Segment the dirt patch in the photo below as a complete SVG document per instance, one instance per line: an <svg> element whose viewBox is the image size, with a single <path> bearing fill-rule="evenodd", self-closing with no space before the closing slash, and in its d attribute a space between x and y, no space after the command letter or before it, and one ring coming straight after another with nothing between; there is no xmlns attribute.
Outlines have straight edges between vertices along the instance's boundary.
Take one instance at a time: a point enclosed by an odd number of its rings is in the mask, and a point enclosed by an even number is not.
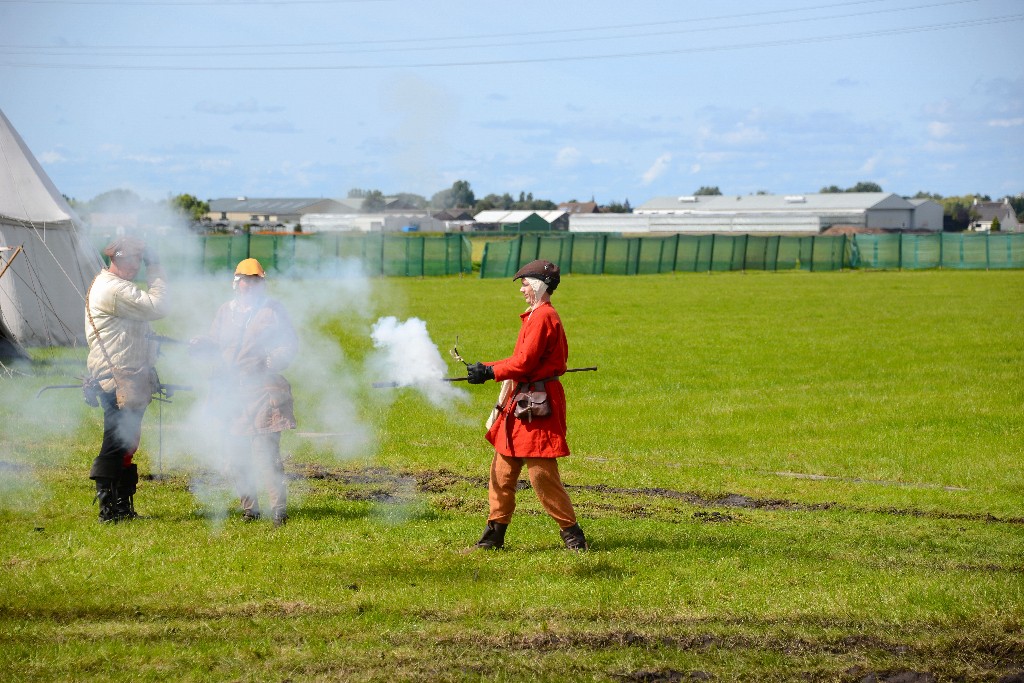
<svg viewBox="0 0 1024 683"><path fill-rule="evenodd" d="M933 673L908 670L895 670L876 672L866 672L859 667L854 667L845 672L849 679L858 683L936 683L936 677Z"/></svg>
<svg viewBox="0 0 1024 683"><path fill-rule="evenodd" d="M773 511L808 511L851 510L856 512L993 523L1024 524L1024 517L1000 518L990 514L952 513L894 508L890 507L877 509L848 507L829 502L809 504L783 499L763 499L736 493L713 496L658 487L633 488L604 485L566 484L566 489L630 498L676 500L700 508L726 508ZM382 467L355 469L333 469L317 464L301 464L289 473L290 478L333 481L348 486L368 486L375 487L367 491L341 492L344 497L354 500L389 501L403 498L402 492L416 491L420 493L444 495L459 486L487 489L487 477L464 475L444 469L413 471L397 471ZM590 505L594 509L604 509L632 518L652 517L652 511L641 502L623 504L598 503ZM692 516L701 522L730 522L734 518L726 513L705 513ZM523 490L531 488L529 481L521 480L516 489ZM447 509L458 507L449 500Z"/></svg>
<svg viewBox="0 0 1024 683"><path fill-rule="evenodd" d="M640 671L628 674L623 674L616 676L624 681L642 683L674 683L688 681L708 681L714 678L711 674L703 671L679 671L668 669L669 670Z"/></svg>

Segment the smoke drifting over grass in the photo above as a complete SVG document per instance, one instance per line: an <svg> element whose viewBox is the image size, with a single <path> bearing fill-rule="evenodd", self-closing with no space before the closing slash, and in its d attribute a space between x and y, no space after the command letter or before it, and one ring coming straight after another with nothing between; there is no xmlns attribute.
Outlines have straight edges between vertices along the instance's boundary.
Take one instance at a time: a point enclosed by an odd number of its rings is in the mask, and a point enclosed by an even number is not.
<svg viewBox="0 0 1024 683"><path fill-rule="evenodd" d="M50 498L42 471L50 466L63 466L78 459L82 446L82 427L91 416L91 409L84 403L80 388L40 390L49 385L79 384L78 376L85 373L84 350L81 351L81 361L77 359L78 350L56 350L29 349L36 359L5 364L0 376L0 487L0 509L17 510L36 510Z"/></svg>
<svg viewBox="0 0 1024 683"><path fill-rule="evenodd" d="M458 421L453 405L467 401L469 393L443 380L449 368L430 339L425 322L416 318L403 321L387 313L392 301L386 280L367 277L357 259L338 259L322 263L315 272L290 272L285 276L268 270L267 295L283 304L300 339L299 354L282 373L293 388L297 429L283 432L282 455L339 461L372 458L375 453L377 424L395 394L371 388L374 382L386 381L421 393L429 404ZM187 475L198 506L211 520L220 521L237 506L224 439L228 426L212 412L210 397L225 391L216 382L217 357L203 358L188 353L188 340L207 335L218 307L233 298L231 269L213 275L203 272L203 241L170 214L162 218L163 228L143 230L100 228L82 238L83 248L98 248L114 236L128 232L142 237L153 247L167 274L173 312L166 318L153 322L154 331L165 338L156 367L162 382L194 389L176 391L169 403L151 405L144 420L141 449L136 458L142 474ZM66 351L76 367L59 369L61 376L49 378L4 378L0 407L10 426L0 450L0 507L26 504L43 499L36 463L25 462L19 444L29 441L52 443L54 465L66 465L73 459L84 480L102 438L102 411L85 405L78 390L50 391L39 401L33 395L42 385L75 382L84 372L85 348ZM302 497L301 485L293 480L290 486L290 507ZM146 483L141 484L138 503L145 514ZM144 267L138 281L148 278Z"/></svg>
<svg viewBox="0 0 1024 683"><path fill-rule="evenodd" d="M430 339L425 322L417 318L411 318L403 322L392 316L386 316L377 320L372 329L371 337L377 352L370 357L368 363L370 374L385 383L392 383L400 387L411 387L419 391L434 406L440 409L450 408L454 403L468 401L468 393L443 380L447 371L447 366L436 346Z"/></svg>

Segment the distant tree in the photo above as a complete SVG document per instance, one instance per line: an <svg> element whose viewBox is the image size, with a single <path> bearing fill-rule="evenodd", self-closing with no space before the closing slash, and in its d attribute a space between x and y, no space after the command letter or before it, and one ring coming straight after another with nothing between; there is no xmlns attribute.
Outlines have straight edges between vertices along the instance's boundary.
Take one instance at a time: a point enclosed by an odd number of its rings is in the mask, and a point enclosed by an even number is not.
<svg viewBox="0 0 1024 683"><path fill-rule="evenodd" d="M716 196L723 194L717 186L702 186L693 194L696 196Z"/></svg>
<svg viewBox="0 0 1024 683"><path fill-rule="evenodd" d="M428 200L421 195L412 193L401 192L394 196L396 200L406 203L419 209L427 208L428 204Z"/></svg>
<svg viewBox="0 0 1024 683"><path fill-rule="evenodd" d="M360 199L364 198L366 196L367 190L357 188L353 188L348 191L347 198Z"/></svg>
<svg viewBox="0 0 1024 683"><path fill-rule="evenodd" d="M468 181L458 180L453 183L451 190L451 198L453 202L452 207L471 208L475 203L475 197Z"/></svg>
<svg viewBox="0 0 1024 683"><path fill-rule="evenodd" d="M1018 218L1019 221L1024 222L1024 193L1014 196L1006 197Z"/></svg>
<svg viewBox="0 0 1024 683"><path fill-rule="evenodd" d="M943 199L942 195L935 193L931 193L923 191L919 191L911 198L916 199L928 199L933 200L939 202Z"/></svg>
<svg viewBox="0 0 1024 683"><path fill-rule="evenodd" d="M999 232L1001 229L1001 224L998 217L994 217L991 226L991 232Z"/></svg>
<svg viewBox="0 0 1024 683"><path fill-rule="evenodd" d="M602 208L603 212L610 213L631 213L631 210L628 199L624 203L620 203L615 200Z"/></svg>
<svg viewBox="0 0 1024 683"><path fill-rule="evenodd" d="M965 231L977 217L977 212L975 206L975 201L990 201L987 195L973 195L969 194L962 196L950 196L942 199L944 218L944 231Z"/></svg>
<svg viewBox="0 0 1024 683"><path fill-rule="evenodd" d="M550 200L535 198L532 192L521 191L519 197L518 201L511 201L511 197L506 194L511 203L509 208L513 210L550 210L557 209L557 203Z"/></svg>
<svg viewBox="0 0 1024 683"><path fill-rule="evenodd" d="M454 205L452 198L452 190L449 188L437 192L431 197L430 204L431 208L438 209L445 209L452 208Z"/></svg>
<svg viewBox="0 0 1024 683"><path fill-rule="evenodd" d="M762 196L770 194L767 190L758 190L755 194L755 195Z"/></svg>
<svg viewBox="0 0 1024 683"><path fill-rule="evenodd" d="M363 213L377 213L383 211L386 205L386 198L382 191L378 190L369 190L364 194L361 209Z"/></svg>
<svg viewBox="0 0 1024 683"><path fill-rule="evenodd" d="M483 199L477 201L474 207L477 211L488 210L511 210L513 203L511 196L507 193L503 195L491 194L486 195Z"/></svg>
<svg viewBox="0 0 1024 683"><path fill-rule="evenodd" d="M439 191L432 196L430 203L431 207L438 209L463 208L471 208L475 206L476 202L475 197L468 181L458 180L453 183L451 188Z"/></svg>
<svg viewBox="0 0 1024 683"><path fill-rule="evenodd" d="M91 212L122 212L128 210L135 210L144 207L147 203L141 197L131 190L125 189L118 189L101 193L88 202L88 207Z"/></svg>
<svg viewBox="0 0 1024 683"><path fill-rule="evenodd" d="M834 185L823 187L819 192L824 194L831 193L856 192L883 192L881 186L874 182L862 181L851 187L844 189Z"/></svg>
<svg viewBox="0 0 1024 683"><path fill-rule="evenodd" d="M187 216L193 221L200 221L209 211L209 202L200 200L195 196L186 193L173 196L168 201L170 206Z"/></svg>
<svg viewBox="0 0 1024 683"><path fill-rule="evenodd" d="M879 184L872 182L862 181L847 190L849 192L882 192L883 190Z"/></svg>

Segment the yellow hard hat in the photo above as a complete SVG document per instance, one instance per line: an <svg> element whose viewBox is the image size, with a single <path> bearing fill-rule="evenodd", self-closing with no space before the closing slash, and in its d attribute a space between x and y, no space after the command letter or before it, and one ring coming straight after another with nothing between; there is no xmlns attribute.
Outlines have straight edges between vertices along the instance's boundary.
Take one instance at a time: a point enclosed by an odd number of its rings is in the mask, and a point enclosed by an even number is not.
<svg viewBox="0 0 1024 683"><path fill-rule="evenodd" d="M265 277L265 271L257 259L253 258L248 258L241 261L237 266L235 272L235 276L254 276Z"/></svg>

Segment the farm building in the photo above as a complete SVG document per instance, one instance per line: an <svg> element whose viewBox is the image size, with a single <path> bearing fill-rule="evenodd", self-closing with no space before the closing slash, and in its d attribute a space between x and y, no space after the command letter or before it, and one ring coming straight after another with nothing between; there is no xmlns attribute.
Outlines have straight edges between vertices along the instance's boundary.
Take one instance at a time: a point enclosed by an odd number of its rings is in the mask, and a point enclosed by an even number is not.
<svg viewBox="0 0 1024 683"><path fill-rule="evenodd" d="M1008 199L1005 199L1001 202L980 202L975 199L972 211L973 216L971 222L970 229L976 232L991 232L994 222L998 219L999 231L1004 232L1021 232L1021 225Z"/></svg>
<svg viewBox="0 0 1024 683"><path fill-rule="evenodd" d="M303 216L300 222L303 232L444 232L462 229L451 227L457 221L446 221L431 215L426 211L410 211L408 212L368 213L310 213Z"/></svg>
<svg viewBox="0 0 1024 683"><path fill-rule="evenodd" d="M503 210L486 210L478 213L474 216L477 230L527 231L564 230L569 230L569 214L564 210L533 211L527 210L508 211Z"/></svg>
<svg viewBox="0 0 1024 683"><path fill-rule="evenodd" d="M262 224L269 225L298 223L307 214L338 214L358 212L362 199L340 200L320 198L259 198L238 197L209 200L210 209L206 216L214 222L226 222L236 224Z"/></svg>
<svg viewBox="0 0 1024 683"><path fill-rule="evenodd" d="M654 198L636 208L633 214L573 214L570 218L570 230L574 232L688 232L793 233L816 234L835 225L852 226L867 229L940 231L942 227L942 206L931 200L907 200L895 194L884 193L821 193L798 195L705 195Z"/></svg>

